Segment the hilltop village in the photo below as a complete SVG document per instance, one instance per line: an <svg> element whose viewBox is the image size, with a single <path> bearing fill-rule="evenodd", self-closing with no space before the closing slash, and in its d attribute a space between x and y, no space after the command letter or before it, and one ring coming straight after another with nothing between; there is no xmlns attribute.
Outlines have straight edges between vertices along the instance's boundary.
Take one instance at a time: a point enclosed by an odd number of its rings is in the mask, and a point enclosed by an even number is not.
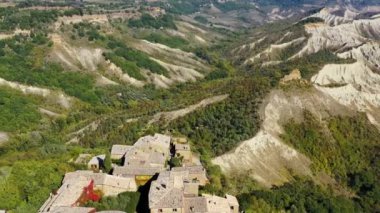
<svg viewBox="0 0 380 213"><path fill-rule="evenodd" d="M235 213L239 212L239 205L236 197L229 195L225 195L225 197L199 193L199 188L206 185L208 181L206 170L201 163L198 156L192 153L190 145L185 138L175 138L170 136L159 134L145 136L139 139L133 146L121 145L113 145L109 156L113 162L110 174L102 172L106 159L106 155L99 155L91 158L87 165L89 170L81 170L65 174L62 185L57 191L53 192L40 209L39 213L58 213L63 212L86 213L98 212L94 207L85 207L86 201L97 202L103 197L114 196L124 192L135 192L139 190L139 187L149 187L148 194L148 198L149 212L154 213L179 212L186 213L198 212L207 213ZM77 160L83 159L87 155L81 155ZM174 163L180 161L180 165Z"/></svg>

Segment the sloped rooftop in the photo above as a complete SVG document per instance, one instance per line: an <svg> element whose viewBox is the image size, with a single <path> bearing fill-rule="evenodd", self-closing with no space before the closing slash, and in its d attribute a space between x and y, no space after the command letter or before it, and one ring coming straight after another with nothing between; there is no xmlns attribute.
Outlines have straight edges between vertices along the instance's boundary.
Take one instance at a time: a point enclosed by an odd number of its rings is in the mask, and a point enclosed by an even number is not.
<svg viewBox="0 0 380 213"><path fill-rule="evenodd" d="M199 184L191 183L189 180L189 170L177 169L177 171L165 171L160 173L156 181L153 181L149 192L149 209L184 208L185 213L199 212L208 213L231 213L231 206L239 206L236 197L229 195L225 198L212 195L205 194L201 196L198 196L198 190Z"/></svg>
<svg viewBox="0 0 380 213"><path fill-rule="evenodd" d="M157 167L148 167L130 166L116 166L118 167L114 167L113 174L113 175L126 177L130 177L139 175L143 175L152 176L164 170L165 170L165 168Z"/></svg>
<svg viewBox="0 0 380 213"><path fill-rule="evenodd" d="M141 138L135 143L133 147L128 150L125 155L125 159L124 166L143 166L148 167L159 166L164 167L166 160L170 155L170 146L171 138L172 137L160 134L156 134L153 136L149 135Z"/></svg>
<svg viewBox="0 0 380 213"><path fill-rule="evenodd" d="M188 172L178 172L164 171L166 172L161 172L156 181L153 181L149 192L149 208L182 208L183 204L184 184L184 180L188 176Z"/></svg>
<svg viewBox="0 0 380 213"><path fill-rule="evenodd" d="M212 195L204 194L201 196L206 198L207 212L212 213L230 213L231 209L227 199L218 196Z"/></svg>
<svg viewBox="0 0 380 213"><path fill-rule="evenodd" d="M176 167L172 168L172 171L178 171L176 172L183 171L187 171L191 174L205 174L206 171L204 167L202 166L187 166L185 167Z"/></svg>
<svg viewBox="0 0 380 213"><path fill-rule="evenodd" d="M49 212L54 213L66 213L70 212L71 213L95 213L96 211L96 209L95 208L87 207L52 207Z"/></svg>
<svg viewBox="0 0 380 213"><path fill-rule="evenodd" d="M123 155L134 146L124 145L113 145L111 149L111 155Z"/></svg>
<svg viewBox="0 0 380 213"><path fill-rule="evenodd" d="M137 191L137 186L134 178L126 178L114 176L103 173L94 173L91 171L77 171L75 172L67 173L64 178L61 186L55 194L51 194L49 198L40 209L39 212L52 212L55 208L56 212L61 212L60 210L64 209L67 207L72 207L80 197L83 191L84 187L88 186L91 180L94 180L95 187L100 186L107 186L125 189L125 191ZM78 208L73 210L74 212L84 210ZM72 212L71 210L64 212Z"/></svg>
<svg viewBox="0 0 380 213"><path fill-rule="evenodd" d="M193 213L203 212L207 212L207 199L204 197L186 197L184 200L184 212Z"/></svg>

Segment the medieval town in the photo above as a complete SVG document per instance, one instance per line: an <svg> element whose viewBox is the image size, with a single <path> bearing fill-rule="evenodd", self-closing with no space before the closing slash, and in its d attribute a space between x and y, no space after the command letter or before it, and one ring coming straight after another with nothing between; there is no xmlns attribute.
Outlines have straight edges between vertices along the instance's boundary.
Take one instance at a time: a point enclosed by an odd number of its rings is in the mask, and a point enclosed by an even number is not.
<svg viewBox="0 0 380 213"><path fill-rule="evenodd" d="M107 157L105 154L92 157L87 164L88 170L80 170L66 174L62 182L62 186L57 191L53 192L40 209L39 212L44 213L55 212L89 213L98 212L95 208L82 206L89 201L96 202L100 200L102 196L116 196L121 193L126 192L135 192L144 187L149 187L148 194L148 204L150 213L166 213L170 212L189 213L197 212L208 213L239 213L239 205L236 197L227 194L223 197L207 194L200 194L199 188L207 184L208 180L205 168L202 165L197 155L191 151L191 147L186 138L176 138L161 134L156 134L153 136L145 136L139 139L133 146L123 145L113 145L109 156L113 162L110 174L106 173L102 171ZM76 161L76 163L81 163L90 156L86 154L81 154ZM182 166L170 165L169 161L175 161L176 158L181 160ZM102 211L105 212L121 212L119 211Z"/></svg>

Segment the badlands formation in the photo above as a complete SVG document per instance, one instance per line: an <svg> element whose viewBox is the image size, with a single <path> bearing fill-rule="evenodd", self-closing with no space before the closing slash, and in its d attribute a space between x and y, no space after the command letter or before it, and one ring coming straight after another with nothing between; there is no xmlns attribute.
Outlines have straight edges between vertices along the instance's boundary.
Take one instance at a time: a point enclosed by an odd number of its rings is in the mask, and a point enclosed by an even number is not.
<svg viewBox="0 0 380 213"><path fill-rule="evenodd" d="M73 71L83 71L93 73L97 78L98 85L114 85L120 83L130 84L134 86L141 87L148 83L152 83L158 87L162 88L166 88L175 83L182 82L195 81L204 77L204 73L210 70L206 63L193 54L177 49L171 48L165 45L152 43L144 40L131 40L130 45L139 50L148 54L150 58L158 63L168 71L168 76L160 75L141 68L140 72L148 80L144 81L136 79L130 76L117 66L103 57L104 50L100 48L95 48L83 46L78 47L72 44L69 44L60 34L53 34L51 37L54 43L54 47L51 55L53 59L61 63ZM104 73L97 72L99 68L103 69Z"/></svg>
<svg viewBox="0 0 380 213"><path fill-rule="evenodd" d="M279 185L291 179L291 174L306 175L313 176L310 168L311 160L283 142L280 137L283 132L282 125L293 119L301 123L304 109L309 111L323 122L323 118L336 115L349 115L358 112L366 113L367 117L372 123L380 128L380 46L380 18L354 20L354 16L347 11L345 17L340 17L330 14L325 9L313 17L323 18L326 23L309 24L304 27L309 37L304 47L289 60L311 54L327 49L335 52L338 57L346 59L353 59L357 62L350 64L328 64L310 79L311 88L306 90L297 90L288 91L276 90L271 92L262 106L261 115L263 122L260 131L253 138L243 142L233 151L213 159L213 163L221 166L223 172L230 174L234 173L249 174L252 178L266 186ZM261 54L267 54L269 50L273 49L273 45Z"/></svg>

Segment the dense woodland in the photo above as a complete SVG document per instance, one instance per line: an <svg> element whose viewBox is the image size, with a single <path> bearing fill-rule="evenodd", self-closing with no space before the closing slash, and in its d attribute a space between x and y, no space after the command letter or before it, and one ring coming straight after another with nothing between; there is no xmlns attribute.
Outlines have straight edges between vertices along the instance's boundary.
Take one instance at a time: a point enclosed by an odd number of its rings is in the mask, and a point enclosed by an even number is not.
<svg viewBox="0 0 380 213"><path fill-rule="evenodd" d="M208 107L204 110L192 114L174 122L170 128L188 137L196 143L196 147L202 152L209 152L213 156L218 156L234 148L239 142L247 139L256 133L260 125L260 120L257 112L260 104L269 87L269 83L264 79L256 79L249 78L245 79L234 79L229 82L229 92L230 96L228 101Z"/></svg>
<svg viewBox="0 0 380 213"><path fill-rule="evenodd" d="M255 190L247 194L240 195L239 199L241 202L242 208L246 210L246 212L281 212L281 210L285 210L287 212L313 212L317 213L322 212L359 212L364 211L356 203L342 196L334 196L332 192L329 190L324 189L314 183L310 180L300 179L302 178L296 178L295 180L279 187L275 187L270 190Z"/></svg>
<svg viewBox="0 0 380 213"><path fill-rule="evenodd" d="M380 194L379 175L380 167L378 154L380 150L379 139L380 134L377 128L371 124L369 122L365 115L360 115L356 117L335 117L327 120L325 124L321 123L309 112L304 112L305 122L298 124L293 121L287 124L285 128L284 140L312 159L315 171L322 171L331 175L343 185L353 190L356 194L360 195L360 198L354 199L360 206L361 211L368 212L379 207L378 195Z"/></svg>

